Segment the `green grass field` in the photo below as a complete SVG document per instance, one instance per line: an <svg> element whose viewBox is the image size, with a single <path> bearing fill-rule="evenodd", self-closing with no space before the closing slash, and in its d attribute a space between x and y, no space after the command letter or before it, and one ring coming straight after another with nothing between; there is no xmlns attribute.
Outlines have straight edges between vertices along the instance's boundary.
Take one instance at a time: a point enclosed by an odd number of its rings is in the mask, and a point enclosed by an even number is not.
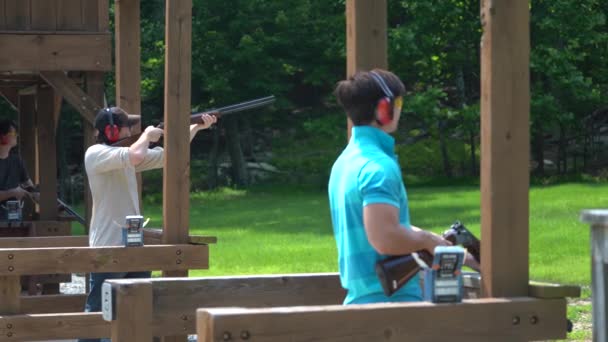
<svg viewBox="0 0 608 342"><path fill-rule="evenodd" d="M332 234L327 197L325 191L291 187L272 187L247 190L224 189L217 191L192 194L190 206L191 234L218 236L218 243L210 246L210 270L190 271L191 276L316 272L337 272L336 249ZM578 220L579 213L583 208L608 208L608 184L577 183L551 186L532 187L530 191L530 278L534 280L581 285L583 289L583 299L589 299L590 269L589 227ZM479 188L474 186L454 186L450 187L408 187L412 224L441 233L455 220L461 220L475 235L480 236L480 197ZM569 316L575 323L576 330L569 337L574 340L588 340L591 336L590 324L591 320L589 301L576 301L569 307ZM162 223L160 203L145 202L144 216L152 218L149 227L160 227Z"/></svg>
<svg viewBox="0 0 608 342"><path fill-rule="evenodd" d="M336 253L325 192L292 187L286 188L273 187L248 190L223 189L218 191L192 194L191 198L190 221L192 234L218 236L218 243L210 247L210 270L192 272L193 275L222 275L337 271ZM608 184L566 184L546 187L532 187L530 193L530 277L535 280L548 281L589 286L590 280L589 227L578 220L580 209L606 207L608 202ZM412 223L437 232L443 231L456 219L461 220L475 235L480 236L479 188L471 186L454 187L413 187L408 189ZM152 219L148 226L157 227L162 225L160 204L146 203L144 215Z"/></svg>

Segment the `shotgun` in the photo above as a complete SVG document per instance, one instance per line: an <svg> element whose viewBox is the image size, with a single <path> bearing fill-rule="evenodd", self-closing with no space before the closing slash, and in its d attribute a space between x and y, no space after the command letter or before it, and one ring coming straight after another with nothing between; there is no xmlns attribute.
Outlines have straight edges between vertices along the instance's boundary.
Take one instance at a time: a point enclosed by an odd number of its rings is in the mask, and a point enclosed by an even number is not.
<svg viewBox="0 0 608 342"><path fill-rule="evenodd" d="M386 296L390 296L398 290L410 280L415 275L421 270L421 264L425 264L430 267L434 258L427 250L422 250L414 253L398 256L393 256L376 263L375 270ZM481 265L481 253L480 242L461 222L456 221L451 227L442 234L442 237L449 241L454 245L462 245L476 260Z"/></svg>
<svg viewBox="0 0 608 342"><path fill-rule="evenodd" d="M87 227L86 220L81 216L72 208L62 200L58 197L57 198L58 207L64 210L73 217L86 228ZM22 188L23 188L31 194L37 194L39 197L39 190L35 187L26 187L22 186ZM36 197L37 196L30 196L30 198L34 201L39 204L39 202Z"/></svg>
<svg viewBox="0 0 608 342"><path fill-rule="evenodd" d="M227 106L196 113L190 116L190 124L196 124L201 123L201 116L205 114L216 116L218 119L228 114L244 111L272 104L275 100L274 95L269 96L256 99ZM141 133L118 140L110 146L126 147L130 146L138 140L141 134ZM162 122L156 127L161 128L164 128L164 123Z"/></svg>

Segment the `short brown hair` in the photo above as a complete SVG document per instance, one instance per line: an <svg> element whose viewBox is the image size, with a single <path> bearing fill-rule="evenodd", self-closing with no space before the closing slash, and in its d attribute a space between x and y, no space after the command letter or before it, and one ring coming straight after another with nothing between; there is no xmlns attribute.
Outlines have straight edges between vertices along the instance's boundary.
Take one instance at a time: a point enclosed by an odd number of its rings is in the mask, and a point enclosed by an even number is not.
<svg viewBox="0 0 608 342"><path fill-rule="evenodd" d="M405 93L405 87L401 80L392 72L380 69L375 69L370 72L366 71L358 72L349 78L338 83L334 92L339 104L343 107L347 115L352 121L355 126L368 125L372 123L375 119L375 111L378 100L386 96L378 82L372 77L371 72L375 73L381 77L395 97L403 96Z"/></svg>

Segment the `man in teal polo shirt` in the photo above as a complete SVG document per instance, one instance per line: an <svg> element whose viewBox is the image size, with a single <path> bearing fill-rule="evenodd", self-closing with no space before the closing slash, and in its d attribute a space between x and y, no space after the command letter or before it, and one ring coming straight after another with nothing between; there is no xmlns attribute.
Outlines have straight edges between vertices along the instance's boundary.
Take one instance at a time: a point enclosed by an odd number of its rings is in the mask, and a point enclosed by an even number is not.
<svg viewBox="0 0 608 342"><path fill-rule="evenodd" d="M402 255L425 249L433 253L435 246L451 244L440 236L420 229L410 224L408 201L399 166L394 150L394 138L388 134L397 130L405 87L399 78L391 72L376 69L370 72L360 72L338 84L335 91L336 98L353 123L351 140L332 167L328 190L333 228L338 250L340 276L342 285L348 292L343 304L358 304L384 302L418 301L422 299L418 275L390 297L385 296L374 269L376 262L392 255Z"/></svg>

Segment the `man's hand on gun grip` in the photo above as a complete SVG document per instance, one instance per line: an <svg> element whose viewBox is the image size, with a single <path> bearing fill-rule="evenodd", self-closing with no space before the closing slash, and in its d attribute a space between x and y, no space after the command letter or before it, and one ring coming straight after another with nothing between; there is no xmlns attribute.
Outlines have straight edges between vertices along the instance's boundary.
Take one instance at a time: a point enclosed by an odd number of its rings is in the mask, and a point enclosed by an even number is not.
<svg viewBox="0 0 608 342"><path fill-rule="evenodd" d="M155 143L159 140L163 133L163 130L159 128L152 126L147 126L144 132L149 142Z"/></svg>
<svg viewBox="0 0 608 342"><path fill-rule="evenodd" d="M434 255L435 247L440 246L451 246L452 244L451 242L445 239L441 236L437 234L427 231L421 231L426 234L426 238L425 249L429 252Z"/></svg>

